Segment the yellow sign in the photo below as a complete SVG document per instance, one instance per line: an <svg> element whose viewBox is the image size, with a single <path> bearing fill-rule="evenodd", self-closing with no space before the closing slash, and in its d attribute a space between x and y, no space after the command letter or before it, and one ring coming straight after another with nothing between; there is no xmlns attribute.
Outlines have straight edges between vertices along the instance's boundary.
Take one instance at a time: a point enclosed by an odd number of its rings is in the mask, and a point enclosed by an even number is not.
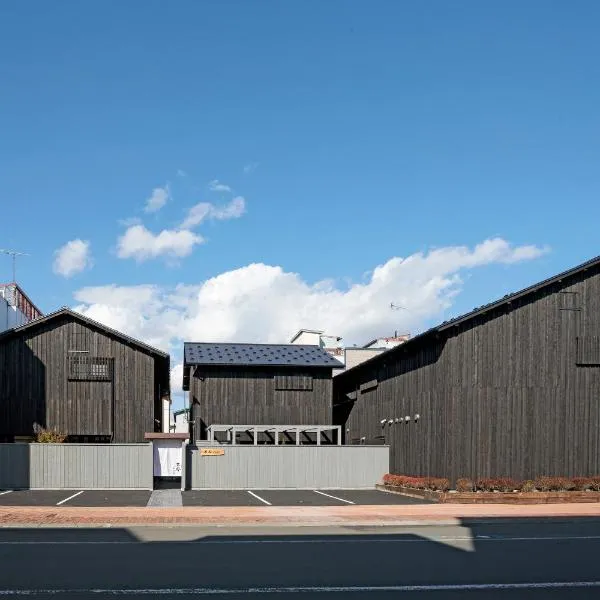
<svg viewBox="0 0 600 600"><path fill-rule="evenodd" d="M225 454L223 453L225 453L223 448L201 448L200 451L200 455L203 456L220 456Z"/></svg>

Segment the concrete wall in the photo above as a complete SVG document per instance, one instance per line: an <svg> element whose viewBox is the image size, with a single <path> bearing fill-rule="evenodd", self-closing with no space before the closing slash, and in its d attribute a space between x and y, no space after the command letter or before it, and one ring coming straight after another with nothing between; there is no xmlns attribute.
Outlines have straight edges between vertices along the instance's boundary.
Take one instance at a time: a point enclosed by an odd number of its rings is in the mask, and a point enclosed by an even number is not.
<svg viewBox="0 0 600 600"><path fill-rule="evenodd" d="M188 412L175 412L173 418L172 431L176 433L188 433L189 429Z"/></svg>
<svg viewBox="0 0 600 600"><path fill-rule="evenodd" d="M351 368L384 352L384 349L376 348L366 348L350 347L345 349L345 354L344 361L346 370ZM334 370L334 376L343 372L343 370Z"/></svg>
<svg viewBox="0 0 600 600"><path fill-rule="evenodd" d="M0 489L153 489L153 464L152 443L139 444L0 444Z"/></svg>
<svg viewBox="0 0 600 600"><path fill-rule="evenodd" d="M187 456L187 473L191 489L256 489L279 488L308 489L373 488L389 470L389 448L384 446L212 446L199 444L196 448L189 446ZM224 454L220 456L201 456L200 451L204 447L224 449Z"/></svg>
<svg viewBox="0 0 600 600"><path fill-rule="evenodd" d="M0 293L0 332L20 326L28 322L28 320L22 312L17 308L10 305L4 297Z"/></svg>

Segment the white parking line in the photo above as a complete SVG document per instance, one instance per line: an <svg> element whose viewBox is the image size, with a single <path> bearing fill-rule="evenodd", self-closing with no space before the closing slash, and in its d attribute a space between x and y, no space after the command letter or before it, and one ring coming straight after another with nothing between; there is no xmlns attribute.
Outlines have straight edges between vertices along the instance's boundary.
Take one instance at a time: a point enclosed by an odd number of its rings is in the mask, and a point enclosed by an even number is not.
<svg viewBox="0 0 600 600"><path fill-rule="evenodd" d="M271 506L272 504L263 498L253 492L249 490L248 489L248 493L265 504Z"/></svg>
<svg viewBox="0 0 600 600"><path fill-rule="evenodd" d="M12 492L14 490L8 490L0 492L0 496L8 494Z"/></svg>
<svg viewBox="0 0 600 600"><path fill-rule="evenodd" d="M215 588L209 587L199 588L143 588L139 589L129 588L122 589L104 588L22 589L0 589L0 596L29 596L66 595L70 596L87 595L160 596L189 595L234 595L279 594L295 594L308 592L326 594L382 592L420 592L463 591L507 590L564 589L587 589L600 587L600 581L573 581L567 582L484 583L446 584L347 586L298 586L227 588Z"/></svg>
<svg viewBox="0 0 600 600"><path fill-rule="evenodd" d="M335 496L322 492L318 490L313 490L315 493L323 495L336 500L350 504L355 504L355 502L348 500Z"/></svg>
<svg viewBox="0 0 600 600"><path fill-rule="evenodd" d="M189 539L177 540L177 543L186 544L215 545L248 545L279 544L283 545L304 544L393 544L430 544L434 542L455 542L464 541L481 543L522 542L575 541L600 541L600 536L558 536L536 537L502 537L494 538L474 536L453 537L445 536L426 538L407 538L375 539L371 538L359 539L353 536L362 534L350 534L348 538L324 539L224 539ZM58 540L54 541L44 540L0 540L0 546L25 545L130 545L145 543L138 540L83 540L79 541L67 540ZM392 532L392 536L398 534Z"/></svg>
<svg viewBox="0 0 600 600"><path fill-rule="evenodd" d="M83 493L83 490L82 490L60 501L56 504L57 506L61 505L78 496Z"/></svg>

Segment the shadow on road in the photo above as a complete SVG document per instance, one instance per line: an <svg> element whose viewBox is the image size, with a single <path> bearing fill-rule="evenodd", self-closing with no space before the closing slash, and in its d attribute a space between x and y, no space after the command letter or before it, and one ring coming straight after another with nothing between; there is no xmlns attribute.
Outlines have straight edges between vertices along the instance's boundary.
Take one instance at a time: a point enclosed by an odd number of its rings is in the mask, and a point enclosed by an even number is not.
<svg viewBox="0 0 600 600"><path fill-rule="evenodd" d="M203 527L59 528L55 529L11 528L0 529L0 590L26 590L42 598L42 590L61 590L61 596L70 593L81 598L101 597L100 590L139 590L128 598L158 595L169 597L170 590L180 598L182 589L190 590L190 595L227 592L241 597L298 593L309 588L315 598L330 594L363 593L368 597L403 593L403 598L433 594L437 597L512 598L553 597L599 597L600 583L586 587L582 584L599 581L600 520L583 518L564 520L495 519L486 521L464 520L460 526L376 527L223 529Z"/></svg>

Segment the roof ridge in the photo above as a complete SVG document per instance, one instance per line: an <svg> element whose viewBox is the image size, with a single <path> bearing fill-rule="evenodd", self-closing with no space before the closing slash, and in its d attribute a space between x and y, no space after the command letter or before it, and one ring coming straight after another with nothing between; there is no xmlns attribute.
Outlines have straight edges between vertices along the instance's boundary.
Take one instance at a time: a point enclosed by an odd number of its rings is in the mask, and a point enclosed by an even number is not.
<svg viewBox="0 0 600 600"><path fill-rule="evenodd" d="M100 322L90 318L67 307L64 306L56 310L31 321L2 333L1 335L7 335L11 333L18 333L24 330L41 324L61 315L68 315L81 320L91 325L99 328L109 333L126 340L150 351L151 352L164 357L169 357L169 353L152 346L138 339L132 337L122 332L112 328Z"/></svg>
<svg viewBox="0 0 600 600"><path fill-rule="evenodd" d="M443 321L437 325L431 327L401 344L385 351L344 371L341 376L359 369L368 364L372 364L384 357L388 357L392 353L402 351L431 334L440 332L481 315L519 298L525 297L564 279L573 276L590 268L600 265L600 255L580 264L524 288L516 292L506 294L500 298L455 317Z"/></svg>

